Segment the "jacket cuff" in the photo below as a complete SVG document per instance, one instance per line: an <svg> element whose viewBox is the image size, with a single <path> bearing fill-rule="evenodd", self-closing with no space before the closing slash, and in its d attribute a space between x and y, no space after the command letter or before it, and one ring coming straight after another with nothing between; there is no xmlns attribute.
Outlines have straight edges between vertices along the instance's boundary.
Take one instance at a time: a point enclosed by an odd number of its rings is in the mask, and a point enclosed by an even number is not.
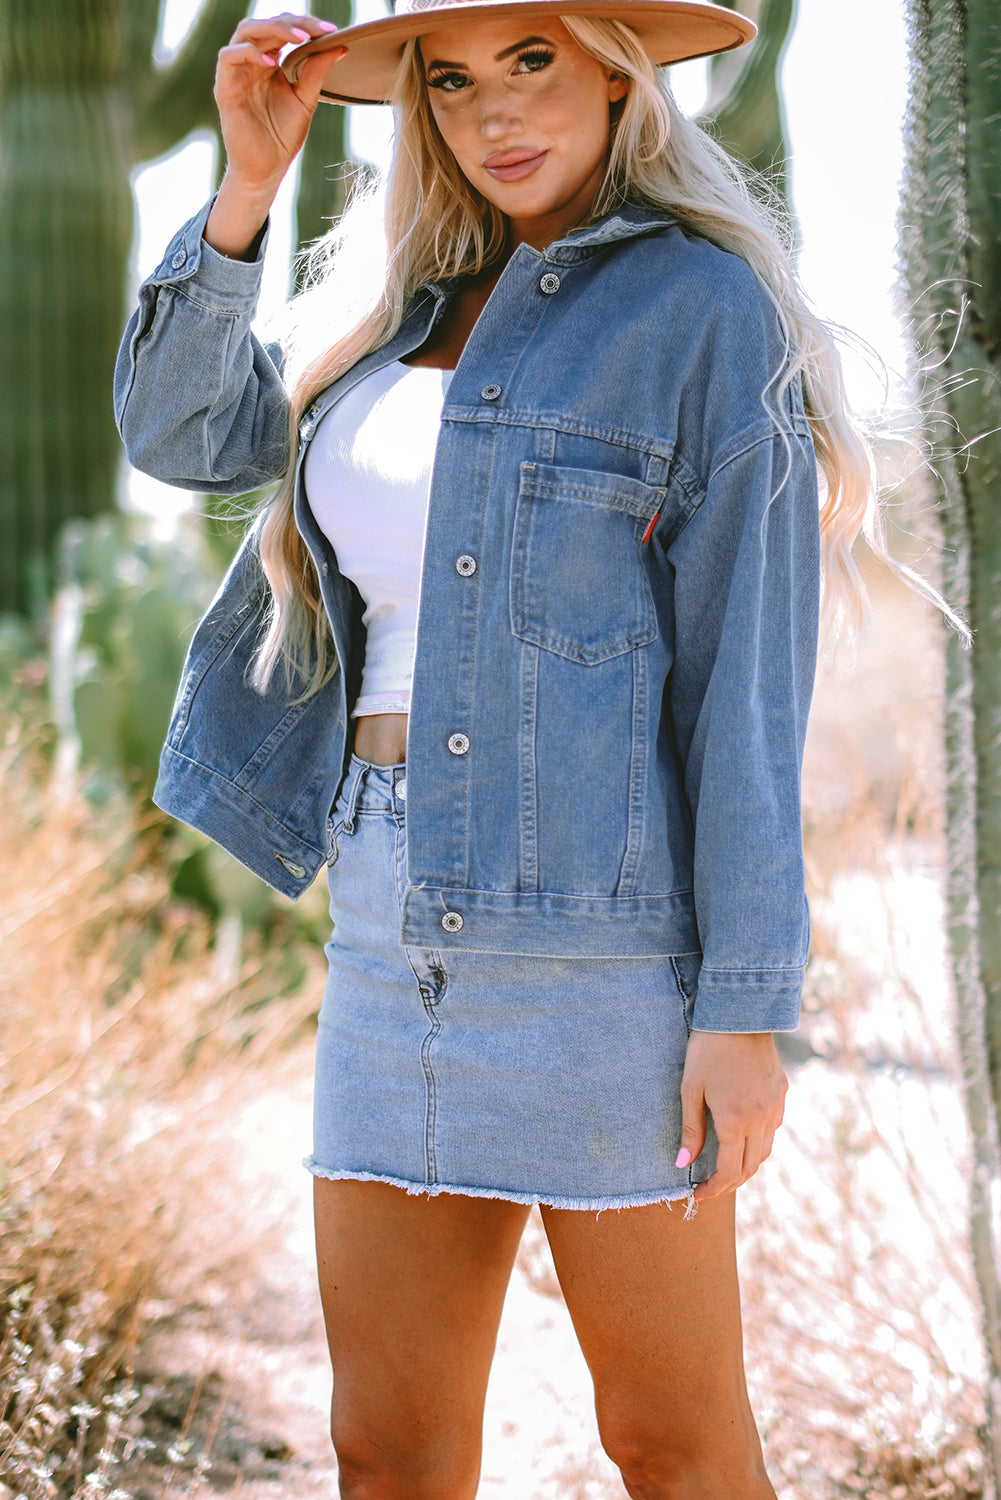
<svg viewBox="0 0 1001 1500"><path fill-rule="evenodd" d="M214 310L243 314L254 310L259 295L270 228L270 217L265 223L255 259L249 262L224 256L205 242L203 233L215 199L215 194L197 214L178 230L171 240L157 269L148 279L148 284L174 287Z"/></svg>
<svg viewBox="0 0 1001 1500"><path fill-rule="evenodd" d="M804 968L792 968L756 970L715 970L703 966L699 974L692 1026L696 1031L740 1033L793 1031L798 1027Z"/></svg>

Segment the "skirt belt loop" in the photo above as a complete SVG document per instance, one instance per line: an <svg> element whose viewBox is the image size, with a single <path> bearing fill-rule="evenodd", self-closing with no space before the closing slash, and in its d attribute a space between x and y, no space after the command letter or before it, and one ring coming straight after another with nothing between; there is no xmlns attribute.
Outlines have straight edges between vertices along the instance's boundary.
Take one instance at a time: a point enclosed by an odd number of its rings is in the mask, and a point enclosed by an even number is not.
<svg viewBox="0 0 1001 1500"><path fill-rule="evenodd" d="M348 797L343 826L344 832L350 835L354 833L354 820L363 781L368 769L366 765L360 763L353 766L347 791Z"/></svg>

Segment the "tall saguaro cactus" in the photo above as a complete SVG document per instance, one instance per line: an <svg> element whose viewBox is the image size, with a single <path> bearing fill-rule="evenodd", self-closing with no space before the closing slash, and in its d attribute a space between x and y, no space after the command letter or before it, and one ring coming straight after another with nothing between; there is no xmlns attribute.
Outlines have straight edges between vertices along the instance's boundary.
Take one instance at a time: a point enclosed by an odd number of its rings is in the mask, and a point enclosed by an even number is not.
<svg viewBox="0 0 1001 1500"><path fill-rule="evenodd" d="M347 111L343 107L321 101L315 113L301 154L296 203L296 236L299 246L303 246L327 232L344 207L347 195L347 180L345 173ZM341 27L348 26L351 18L351 0L323 0L319 6L314 5L313 12Z"/></svg>
<svg viewBox="0 0 1001 1500"><path fill-rule="evenodd" d="M766 177L779 198L789 204L784 127L778 76L779 65L794 17L794 0L747 0L739 5L723 0L729 7L750 14L758 26L758 36L751 46L714 56L709 63L710 90L704 112L721 144Z"/></svg>
<svg viewBox="0 0 1001 1500"><path fill-rule="evenodd" d="M127 174L140 161L166 153L193 129L215 121L212 90L215 56L246 9L246 0L207 0L186 43L168 66L156 66L152 49L159 22L160 0L0 0L0 361L0 610L23 608L28 598L27 564L47 558L54 535L69 516L91 516L112 509L120 450L111 412L110 392L114 358L122 323L133 210Z"/></svg>
<svg viewBox="0 0 1001 1500"><path fill-rule="evenodd" d="M964 1095L974 1146L971 1210L972 1243L987 1357L987 1461L997 1493L1001 1486L1001 1162L998 1122L1001 1117L1001 130L1001 13L995 0L910 0L912 74L906 187L902 208L902 233L912 314L923 366L925 422L939 480L946 594L967 613L975 637L969 652L951 637L947 649L946 741L947 753L948 926L954 971Z"/></svg>

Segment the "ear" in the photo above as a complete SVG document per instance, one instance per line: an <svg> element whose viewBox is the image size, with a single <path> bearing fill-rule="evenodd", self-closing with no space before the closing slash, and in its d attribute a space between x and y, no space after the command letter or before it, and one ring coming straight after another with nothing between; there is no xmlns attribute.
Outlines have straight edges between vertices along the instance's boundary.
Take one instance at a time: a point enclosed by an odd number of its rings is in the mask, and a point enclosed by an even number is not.
<svg viewBox="0 0 1001 1500"><path fill-rule="evenodd" d="M608 97L610 103L618 102L624 98L628 92L629 84L629 79L625 75L611 70L608 76Z"/></svg>

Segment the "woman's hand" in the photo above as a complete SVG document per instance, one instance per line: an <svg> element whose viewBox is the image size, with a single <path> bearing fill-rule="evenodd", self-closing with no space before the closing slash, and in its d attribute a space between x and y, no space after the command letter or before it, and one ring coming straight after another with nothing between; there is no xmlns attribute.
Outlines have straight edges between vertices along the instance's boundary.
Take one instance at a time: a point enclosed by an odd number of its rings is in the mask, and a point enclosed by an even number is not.
<svg viewBox="0 0 1001 1500"><path fill-rule="evenodd" d="M775 1132L781 1123L788 1081L781 1066L772 1033L718 1033L693 1031L689 1039L681 1090L683 1119L679 1167L695 1160L706 1142L705 1109L710 1109L718 1140L716 1172L693 1190L696 1201L729 1193L750 1178L770 1153Z"/></svg>
<svg viewBox="0 0 1001 1500"><path fill-rule="evenodd" d="M307 60L295 85L288 81L278 64L278 52L285 46L337 31L333 24L307 15L284 14L273 18L241 20L229 44L219 51L214 90L227 157L227 180L249 194L274 193L305 140L323 80L331 64L347 49L326 49Z"/></svg>

